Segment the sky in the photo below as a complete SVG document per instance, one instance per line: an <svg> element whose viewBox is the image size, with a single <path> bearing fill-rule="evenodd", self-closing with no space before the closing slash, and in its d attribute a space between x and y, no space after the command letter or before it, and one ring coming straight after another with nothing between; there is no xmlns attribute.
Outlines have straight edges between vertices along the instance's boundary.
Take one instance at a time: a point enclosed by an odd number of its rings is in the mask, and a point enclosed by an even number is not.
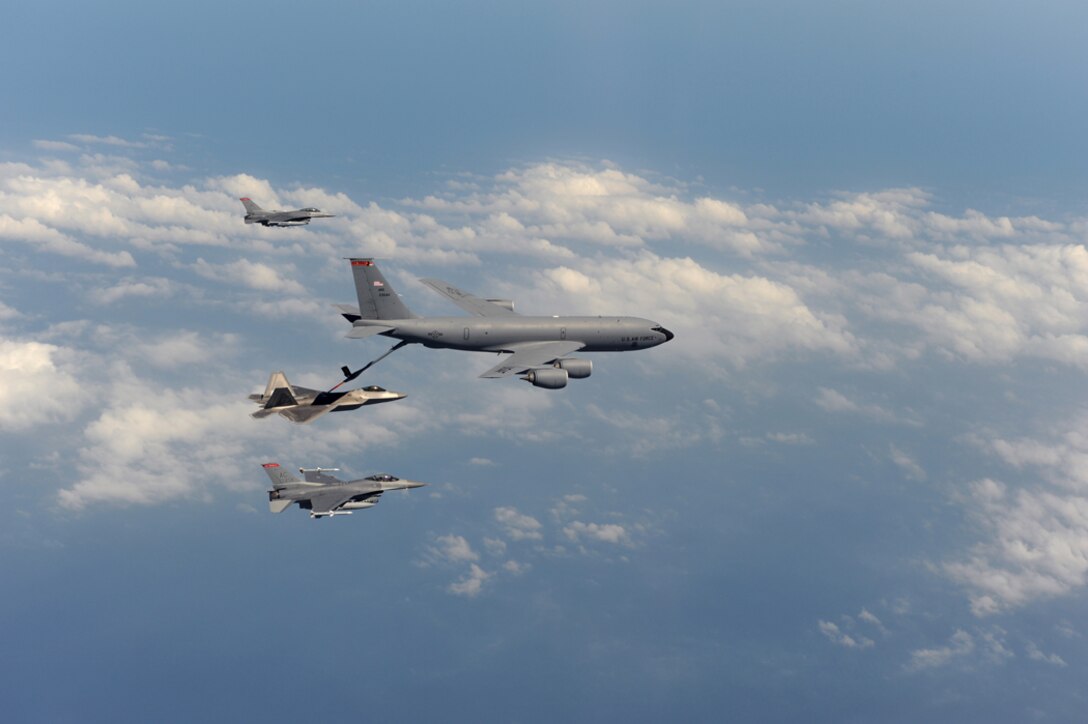
<svg viewBox="0 0 1088 724"><path fill-rule="evenodd" d="M499 2L97 4L17 1L7 5L0 112L0 254L0 581L0 711L8 721L356 721L365 716L388 721L1081 721L1085 709L1088 561L1088 144L1085 139L1088 12L1081 3ZM332 304L355 301L347 256L374 256L404 302L419 315L460 313L416 280L433 276L532 314L626 314L654 319L677 334L667 345L631 354L591 354L594 375L555 392L476 376L495 363L489 355L405 348L361 376L408 398L299 425L248 416L271 371L322 390L389 347L380 339L352 340ZM314 521L298 510L269 514L261 462L340 468L345 478L384 472L429 483L350 516ZM300 228L266 229L243 224L242 195L270 208L317 207L337 215Z"/></svg>

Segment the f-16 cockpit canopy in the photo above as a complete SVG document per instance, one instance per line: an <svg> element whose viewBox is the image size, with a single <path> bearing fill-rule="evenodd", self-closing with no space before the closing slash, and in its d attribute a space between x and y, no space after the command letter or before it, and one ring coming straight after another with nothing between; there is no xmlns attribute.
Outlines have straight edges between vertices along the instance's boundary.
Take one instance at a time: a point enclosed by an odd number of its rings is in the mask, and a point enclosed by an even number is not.
<svg viewBox="0 0 1088 724"><path fill-rule="evenodd" d="M315 208L311 207L307 207L300 210L305 212L320 213L320 209Z"/></svg>
<svg viewBox="0 0 1088 724"><path fill-rule="evenodd" d="M367 477L366 480L377 482L395 482L400 479L391 475L382 473L383 474L375 474Z"/></svg>

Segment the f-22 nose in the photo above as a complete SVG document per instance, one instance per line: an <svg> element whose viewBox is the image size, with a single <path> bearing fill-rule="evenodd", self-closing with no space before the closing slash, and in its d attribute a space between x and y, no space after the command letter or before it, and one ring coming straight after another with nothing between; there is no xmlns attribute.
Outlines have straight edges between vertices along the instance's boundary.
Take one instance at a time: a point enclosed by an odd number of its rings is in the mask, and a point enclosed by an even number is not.
<svg viewBox="0 0 1088 724"><path fill-rule="evenodd" d="M675 335L667 329L661 326L655 326L651 330L662 334L665 336L665 340L662 343L670 341L674 338Z"/></svg>

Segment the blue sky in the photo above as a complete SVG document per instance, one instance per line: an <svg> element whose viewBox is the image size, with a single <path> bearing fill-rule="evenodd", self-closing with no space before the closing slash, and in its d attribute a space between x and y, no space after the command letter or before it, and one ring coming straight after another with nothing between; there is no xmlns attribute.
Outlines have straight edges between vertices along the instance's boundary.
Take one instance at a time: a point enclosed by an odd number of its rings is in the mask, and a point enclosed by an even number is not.
<svg viewBox="0 0 1088 724"><path fill-rule="evenodd" d="M1088 275L1084 67L1086 11L1077 4L680 3L347 3L154 6L30 2L10 7L0 113L0 480L9 501L0 517L4 589L0 705L11 721L109 720L469 720L1072 721L1082 717L1088 571ZM250 419L247 397L276 369L317 388L386 349L379 341L352 341L330 304L354 299L346 255L373 254L413 311L446 315L454 310L415 279L435 276L482 295L513 298L525 313L623 313L655 318L678 334L672 343L640 354L594 355L594 375L555 392L475 377L494 362L485 356L407 348L365 374L408 399L299 426ZM313 523L302 512L266 513L261 461L342 467L347 475L384 471L432 483L351 517ZM315 205L338 215L301 229L258 229L241 223L240 195L270 206Z"/></svg>

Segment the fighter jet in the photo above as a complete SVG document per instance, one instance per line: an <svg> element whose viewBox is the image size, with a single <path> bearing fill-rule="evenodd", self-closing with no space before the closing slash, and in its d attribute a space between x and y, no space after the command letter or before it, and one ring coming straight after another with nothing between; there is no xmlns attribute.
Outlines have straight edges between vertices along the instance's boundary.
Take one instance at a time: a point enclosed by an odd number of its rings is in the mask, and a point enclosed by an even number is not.
<svg viewBox="0 0 1088 724"><path fill-rule="evenodd" d="M353 511L375 507L384 491L423 487L426 483L399 479L389 474L375 474L366 478L344 482L326 473L337 469L298 469L306 479L302 482L273 461L262 466L272 482L274 488L268 492L270 512L280 513L295 502L303 510L309 510L311 519L341 515L351 515Z"/></svg>
<svg viewBox="0 0 1088 724"><path fill-rule="evenodd" d="M674 334L656 322L636 317L546 316L523 316L515 312L513 302L505 299L482 299L436 279L420 279L424 283L476 317L419 317L408 310L371 258L351 258L351 262L358 299L358 307L341 304L335 305L353 326L347 337L361 338L379 335L402 340L394 349L413 343L435 348L506 353L510 355L479 377L495 378L518 374L537 388L557 389L565 387L570 379L586 378L592 374L592 361L569 356L576 351L624 351L651 348L673 339Z"/></svg>
<svg viewBox="0 0 1088 724"><path fill-rule="evenodd" d="M262 407L251 415L256 418L263 418L276 413L296 423L308 423L332 411L353 410L365 405L398 400L407 396L403 393L388 391L376 385L342 392L321 391L290 385L282 371L273 373L269 379L264 394L253 394L248 397Z"/></svg>
<svg viewBox="0 0 1088 724"><path fill-rule="evenodd" d="M330 218L335 216L312 207L295 210L267 210L260 207L249 198L240 198L247 212L244 220L246 224L258 223L268 227L281 227L307 225L312 218Z"/></svg>

